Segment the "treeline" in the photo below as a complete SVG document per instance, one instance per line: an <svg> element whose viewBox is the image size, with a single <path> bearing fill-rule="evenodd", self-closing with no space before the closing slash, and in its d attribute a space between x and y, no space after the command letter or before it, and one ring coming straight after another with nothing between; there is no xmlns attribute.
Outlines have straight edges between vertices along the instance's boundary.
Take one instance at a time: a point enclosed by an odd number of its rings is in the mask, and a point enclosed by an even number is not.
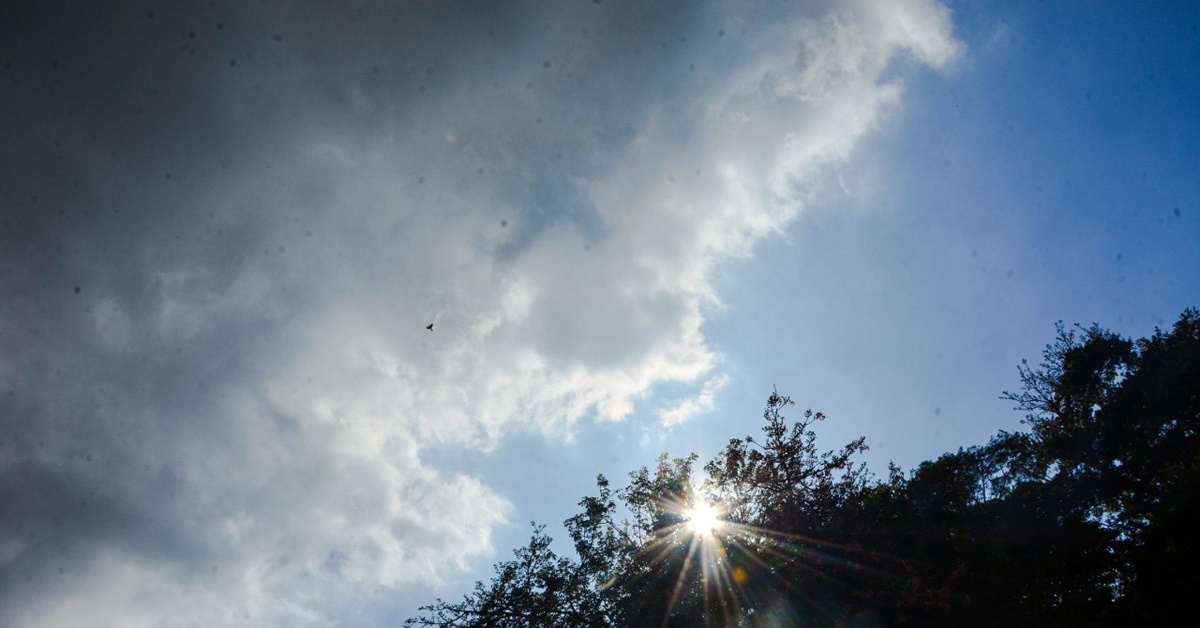
<svg viewBox="0 0 1200 628"><path fill-rule="evenodd" d="M565 522L577 555L556 555L542 529L536 526L529 544L459 602L436 601L405 626L1016 626L1094 626L1172 623L1193 615L1200 515L1200 311L1188 309L1170 331L1133 341L1099 328L1059 327L1039 366L1020 365L1021 390L1003 395L1026 414L1027 432L998 434L989 443L941 455L906 474L893 466L885 477L873 477L858 459L865 446L861 438L829 452L818 448L812 426L824 416L810 411L793 421L784 415L793 401L773 392L767 401L762 436L734 439L698 473L695 455L680 460L662 456L655 466L633 472L627 485L617 490L601 475L596 494L580 501L581 512ZM703 503L719 512L719 522L704 522Z"/></svg>

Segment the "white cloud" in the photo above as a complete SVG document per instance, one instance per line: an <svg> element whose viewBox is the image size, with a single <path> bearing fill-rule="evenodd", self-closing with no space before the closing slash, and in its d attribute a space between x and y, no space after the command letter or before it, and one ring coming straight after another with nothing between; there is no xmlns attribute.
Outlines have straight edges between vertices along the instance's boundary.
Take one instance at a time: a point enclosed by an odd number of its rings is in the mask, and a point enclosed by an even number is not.
<svg viewBox="0 0 1200 628"><path fill-rule="evenodd" d="M681 400L672 407L660 409L657 413L663 425L667 427L683 422L698 414L711 411L715 404L715 394L728 383L728 376L724 374L719 374L707 380L701 388L698 394L694 397Z"/></svg>
<svg viewBox="0 0 1200 628"><path fill-rule="evenodd" d="M85 503L120 514L129 526L114 529L102 516L73 510L71 586L39 593L10 583L7 600L30 626L82 619L125 625L316 625L333 622L361 599L477 566L491 551L490 534L513 510L486 482L439 467L437 447L486 447L517 425L566 438L580 419L621 420L659 383L698 385L696 395L658 413L668 426L708 410L726 380L703 334L704 308L720 305L710 280L715 267L782 229L813 197L819 181L851 158L854 146L901 97L903 87L887 69L903 56L940 68L959 54L946 10L934 2L858 2L830 10L738 5L699 10L692 17L591 14L556 6L496 25L499 35L454 48L404 21L412 37L397 37L378 19L332 15L308 21L289 14L245 15L254 27L289 30L283 41L231 65L225 57L188 76L218 92L202 117L205 163L161 182L163 165L144 156L89 165L97 181L152 170L156 178L134 192L102 188L140 218L124 228L80 229L71 236L95 279L84 294L98 299L82 332L65 304L60 324L71 332L10 357L0 372L20 393L31 427L20 447L0 450L2 468L33 467L40 482L71 489L0 528L5 564L45 585L58 575L41 563L61 550L21 540L55 511ZM483 18L442 15L448 29L484 32ZM57 359L75 384L56 389L46 383ZM197 137L172 129L181 154ZM159 113L165 128L182 128L172 110ZM52 451L30 449L40 434ZM10 264L28 263L10 248ZM106 350L88 349L92 335Z"/></svg>

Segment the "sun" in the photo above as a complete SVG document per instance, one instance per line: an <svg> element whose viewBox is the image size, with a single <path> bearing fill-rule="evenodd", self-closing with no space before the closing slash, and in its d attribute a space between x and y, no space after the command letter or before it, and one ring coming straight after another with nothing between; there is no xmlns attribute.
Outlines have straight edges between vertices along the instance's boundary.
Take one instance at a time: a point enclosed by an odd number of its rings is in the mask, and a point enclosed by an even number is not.
<svg viewBox="0 0 1200 628"><path fill-rule="evenodd" d="M709 536L722 527L723 523L719 516L719 511L711 505L705 502L699 502L693 507L685 512L688 527L694 534L702 536Z"/></svg>

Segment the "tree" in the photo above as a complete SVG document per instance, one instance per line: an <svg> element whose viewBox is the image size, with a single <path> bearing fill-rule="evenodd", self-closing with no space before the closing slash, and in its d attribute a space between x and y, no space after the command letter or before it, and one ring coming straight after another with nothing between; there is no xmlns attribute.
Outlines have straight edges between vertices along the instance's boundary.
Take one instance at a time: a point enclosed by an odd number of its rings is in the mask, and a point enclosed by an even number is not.
<svg viewBox="0 0 1200 628"><path fill-rule="evenodd" d="M836 509L848 495L859 489L866 476L864 465L854 465L854 457L868 449L862 436L837 451L821 452L816 445L816 435L811 426L825 419L824 413L807 410L801 420L790 424L782 412L784 408L795 405L792 400L772 391L763 414L765 440L757 441L751 436L731 440L722 454L705 466L710 485L733 519L748 522L785 532L811 529Z"/></svg>
<svg viewBox="0 0 1200 628"><path fill-rule="evenodd" d="M1194 531L1200 526L1200 346L1200 311L1186 309L1169 333L1156 329L1152 336L1134 342L1098 328L1066 330L1060 323L1056 341L1046 349L1044 362L1037 370L1024 366L1020 372L1024 389L1020 394L1005 393L1025 411L1037 443L1035 458L1049 481L1068 483L1087 496L1092 516L1116 535L1111 548L1121 563L1114 587L1120 617L1130 620L1173 617L1190 595L1191 586L1177 575L1196 564L1200 550Z"/></svg>
<svg viewBox="0 0 1200 628"><path fill-rule="evenodd" d="M768 400L762 444L751 437L731 441L724 455L705 466L711 478L707 483L696 483L693 471L698 455L674 459L663 453L654 467L634 470L626 487L613 491L604 475L597 478L597 494L580 500L581 512L566 521L578 560L559 557L549 548L550 540L537 526L528 546L517 551L515 560L499 564L491 584L476 583L475 592L454 604L441 600L420 610L428 614L407 621L408 626L610 625L625 626L720 626L751 622L765 612L765 604L786 608L797 596L793 586L774 572L784 555L770 550L779 533L764 534L768 525L804 527L806 522L830 521L830 514L863 478L865 471L850 459L866 448L860 438L837 452L818 452L811 426L825 416L806 411L803 420L791 425L780 411L793 402L773 392ZM686 525L689 511L709 499L726 512L727 524L711 534L700 534Z"/></svg>
<svg viewBox="0 0 1200 628"><path fill-rule="evenodd" d="M596 494L580 501L581 512L565 522L578 559L557 556L540 526L514 560L499 564L495 578L455 605L443 602L421 609L430 614L405 623L411 626L543 626L971 625L976 626L1043 625L1097 626L1170 619L1190 611L1191 578L1181 578L1200 558L1200 349L1200 312L1186 309L1172 330L1134 341L1096 327L1059 328L1039 367L1019 366L1021 392L1003 394L1027 414L1028 432L1000 433L984 445L960 449L923 463L908 474L892 465L883 479L871 476L856 457L867 449L861 437L831 452L818 449L813 426L826 417L808 410L794 423L783 415L791 400L773 391L767 400L761 437L734 438L704 469L707 479L698 483L693 470L698 457L660 457L655 466L634 471L625 487L615 490L599 475ZM687 526L688 517L705 501L723 513L723 525L709 531Z"/></svg>
<svg viewBox="0 0 1200 628"><path fill-rule="evenodd" d="M589 579L589 571L577 562L556 555L550 547L552 539L544 533L544 526L535 526L529 545L514 551L515 559L496 565L496 575L488 587L477 581L474 591L458 603L448 603L440 599L435 604L419 609L430 614L404 621L405 626L516 628L563 626L597 627L610 626L595 589Z"/></svg>
<svg viewBox="0 0 1200 628"><path fill-rule="evenodd" d="M767 611L784 618L785 623L800 625L845 619L855 613L850 585L868 569L844 543L840 528L847 505L866 485L869 476L864 465L856 462L855 457L868 449L862 436L834 451L820 451L812 426L825 419L824 413L806 410L799 421L791 422L782 412L795 402L773 390L763 411L762 439L751 436L730 441L723 452L705 466L713 499L727 512L730 523L723 538L742 607L736 609L738 617L750 619Z"/></svg>

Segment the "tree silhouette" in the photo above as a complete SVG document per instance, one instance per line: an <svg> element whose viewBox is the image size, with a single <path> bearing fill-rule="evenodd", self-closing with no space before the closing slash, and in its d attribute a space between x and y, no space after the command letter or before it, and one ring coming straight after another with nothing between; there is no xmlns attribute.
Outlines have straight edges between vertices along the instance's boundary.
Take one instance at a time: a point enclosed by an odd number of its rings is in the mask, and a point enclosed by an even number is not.
<svg viewBox="0 0 1200 628"><path fill-rule="evenodd" d="M496 574L488 587L478 582L473 592L458 603L449 603L439 599L436 604L421 609L432 614L405 621L404 626L461 626L507 628L522 628L546 626L608 626L595 589L579 563L556 555L550 547L552 539L544 533L544 526L535 526L529 545L514 551L515 559L496 565Z"/></svg>
<svg viewBox="0 0 1200 628"><path fill-rule="evenodd" d="M1196 533L1200 523L1200 312L1188 309L1170 331L1133 341L1096 327L1059 328L1039 367L1019 366L1020 392L1003 394L1025 413L1029 432L1000 433L984 445L948 452L906 474L893 465L882 479L869 474L856 457L867 448L862 437L830 452L818 448L812 426L826 417L808 410L794 423L783 415L791 400L773 391L767 400L761 437L734 438L704 469L705 480L698 482L693 469L698 458L661 456L653 467L634 470L626 487L614 490L603 476L597 478L597 493L580 501L581 512L565 521L577 557L556 556L541 526L513 560L497 565L495 578L454 605L440 600L407 626L894 626L1127 625L1135 621L1166 621L1190 611L1191 578L1183 577L1200 559ZM686 525L692 509L704 502L722 514L722 525L700 531Z"/></svg>

